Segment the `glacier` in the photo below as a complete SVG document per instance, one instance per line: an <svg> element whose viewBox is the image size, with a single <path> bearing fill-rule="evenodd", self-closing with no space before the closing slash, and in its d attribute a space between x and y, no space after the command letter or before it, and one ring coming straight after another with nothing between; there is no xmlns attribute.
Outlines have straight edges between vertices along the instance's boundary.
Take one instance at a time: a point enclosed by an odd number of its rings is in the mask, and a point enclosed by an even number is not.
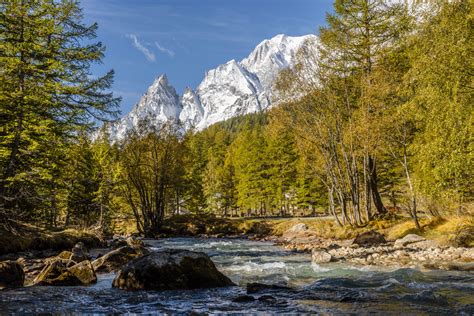
<svg viewBox="0 0 474 316"><path fill-rule="evenodd" d="M150 87L128 114L108 126L108 133L112 142L124 139L129 131L137 128L143 122L159 128L163 124L169 122L179 123L186 130L192 129L201 130L215 123L229 119L233 117L266 110L272 106L272 86L279 72L284 69L295 65L297 52L306 43L319 41L317 36L312 34L303 36L293 37L280 34L270 39L264 40L252 51L248 57L240 61L232 60L206 72L204 78L196 89L187 88L181 97L179 96L164 74L157 77Z"/></svg>

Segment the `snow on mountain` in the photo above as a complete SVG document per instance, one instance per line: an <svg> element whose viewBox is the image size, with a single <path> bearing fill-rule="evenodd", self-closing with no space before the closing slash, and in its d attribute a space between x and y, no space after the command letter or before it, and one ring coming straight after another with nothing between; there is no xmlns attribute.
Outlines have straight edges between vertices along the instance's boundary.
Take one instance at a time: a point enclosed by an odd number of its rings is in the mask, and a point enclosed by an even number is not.
<svg viewBox="0 0 474 316"><path fill-rule="evenodd" d="M178 95L175 89L169 83L166 75L161 75L156 79L139 101L128 114L121 119L110 126L110 134L111 140L119 140L124 138L127 132L134 128L137 128L140 122L157 126L169 121L178 121L180 113L182 112L182 106Z"/></svg>
<svg viewBox="0 0 474 316"><path fill-rule="evenodd" d="M187 88L181 98L182 110L179 116L179 120L183 125L184 128L187 129L191 128L197 125L202 119L204 114L204 110L201 104L199 97L191 88Z"/></svg>
<svg viewBox="0 0 474 316"><path fill-rule="evenodd" d="M159 76L149 88L147 92L127 115L112 125L109 130L112 141L123 139L129 130L138 126L139 122L146 120L146 124L151 124L158 127L165 122L172 121L180 122L184 129L196 128L194 129L201 130L213 124L236 116L265 110L271 106L272 86L279 72L283 69L294 66L296 53L307 40L317 40L316 35L309 35L297 37L291 37L284 35L278 35L273 38L260 43L248 57L239 62L232 60L211 70L207 71L203 80L195 90L188 88L180 99L173 87L169 85L166 75Z"/></svg>
<svg viewBox="0 0 474 316"><path fill-rule="evenodd" d="M257 77L250 73L233 59L227 63L215 69L208 71L204 79L198 87L196 91L199 97L205 113L203 119L195 126L199 130L220 121L239 115L255 112L262 110L258 97L258 92L261 91L261 86Z"/></svg>
<svg viewBox="0 0 474 316"><path fill-rule="evenodd" d="M256 75L264 89L270 89L279 71L293 65L294 57L304 41L315 36L310 35L298 37L290 37L280 34L269 40L265 40L257 46L251 54L241 62L242 66L246 68L250 72Z"/></svg>

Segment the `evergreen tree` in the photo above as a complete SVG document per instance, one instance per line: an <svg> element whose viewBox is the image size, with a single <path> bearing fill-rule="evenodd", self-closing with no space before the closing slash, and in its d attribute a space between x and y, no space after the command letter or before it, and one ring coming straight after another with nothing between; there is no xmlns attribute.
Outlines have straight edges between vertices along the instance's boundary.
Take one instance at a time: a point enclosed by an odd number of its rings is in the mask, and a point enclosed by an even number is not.
<svg viewBox="0 0 474 316"><path fill-rule="evenodd" d="M322 27L320 33L322 45L320 66L331 70L343 76L350 74L356 77L359 88L355 90L355 98L350 106L357 108L353 115L357 121L356 130L358 140L364 146L364 169L366 194L366 208L370 218L370 198L371 198L378 214L386 213L379 191L377 180L376 152L380 140L380 127L378 118L383 108L378 105L373 96L377 94L377 87L372 77L380 59L386 51L395 45L397 40L407 28L405 11L403 6L395 4L390 4L382 0L336 0L334 4L335 13L327 16L328 27Z"/></svg>
<svg viewBox="0 0 474 316"><path fill-rule="evenodd" d="M238 194L238 207L249 215L265 215L269 207L269 198L270 190L268 185L269 177L269 166L267 157L265 155L267 144L263 136L263 131L262 127L257 127L252 129L248 125L245 130L238 136L233 144L234 159L236 182L236 187Z"/></svg>
<svg viewBox="0 0 474 316"><path fill-rule="evenodd" d="M474 147L472 142L474 114L473 86L474 51L473 2L468 0L445 2L433 10L434 14L422 24L421 31L414 36L414 41L409 56L412 67L406 77L406 82L409 88L413 92L408 107L420 132L416 135L412 149L415 153L414 161L417 187L432 200L457 200L456 206L460 209L464 201L472 200L473 194Z"/></svg>
<svg viewBox="0 0 474 316"><path fill-rule="evenodd" d="M265 134L268 144L265 154L269 163L268 187L271 189L269 193L272 203L272 208L278 210L278 214L284 215L290 214L291 210L295 208L296 204L296 185L297 173L296 166L298 158L294 137L289 128L281 125L275 122L275 118L273 118L267 128L267 133Z"/></svg>
<svg viewBox="0 0 474 316"><path fill-rule="evenodd" d="M71 145L69 153L70 163L68 167L66 182L68 184L66 206L67 206L65 224L69 225L73 224L85 227L89 226L98 221L100 211L96 201L97 193L99 189L99 181L97 169L97 162L94 158L91 141L87 136L83 134L75 145Z"/></svg>
<svg viewBox="0 0 474 316"><path fill-rule="evenodd" d="M0 3L0 113L0 209L7 211L32 210L37 208L36 200L43 176L51 173L47 168L59 163L61 156L50 155L50 142L63 143L73 136L79 126L90 126L92 119L105 120L114 115L119 101L109 93L103 91L111 86L113 75L112 71L101 77L91 79L90 74L90 66L101 61L105 49L101 43L87 44L87 40L95 38L97 25L86 26L82 22L82 13L77 1L48 1L14 0ZM41 163L47 159L49 164Z"/></svg>

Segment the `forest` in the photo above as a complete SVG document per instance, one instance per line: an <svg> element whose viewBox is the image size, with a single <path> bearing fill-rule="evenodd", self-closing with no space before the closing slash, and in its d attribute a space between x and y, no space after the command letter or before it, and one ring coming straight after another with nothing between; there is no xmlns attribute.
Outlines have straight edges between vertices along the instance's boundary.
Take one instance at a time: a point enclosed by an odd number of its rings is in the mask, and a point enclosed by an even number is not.
<svg viewBox="0 0 474 316"><path fill-rule="evenodd" d="M0 3L0 223L8 231L19 221L45 227L97 227L105 232L112 232L119 218L133 220L140 234L150 237L158 234L164 219L175 214L213 214L219 217L279 217L331 215L340 226L362 227L375 218L393 215L409 216L419 228L419 218L473 214L473 156L474 20L472 0L434 2L411 7L380 1L335 1L334 12L327 15L327 24L318 31L320 41L306 45L298 54L298 66L281 73L275 85L275 106L267 112L238 117L214 125L204 130L183 132L178 122L151 128L146 123L119 142L111 143L107 134L107 124L118 118L120 99L111 94L114 72L110 71L101 77L91 76L91 67L104 59L105 45L95 41L98 24L84 25L80 4L70 1L14 1Z"/></svg>

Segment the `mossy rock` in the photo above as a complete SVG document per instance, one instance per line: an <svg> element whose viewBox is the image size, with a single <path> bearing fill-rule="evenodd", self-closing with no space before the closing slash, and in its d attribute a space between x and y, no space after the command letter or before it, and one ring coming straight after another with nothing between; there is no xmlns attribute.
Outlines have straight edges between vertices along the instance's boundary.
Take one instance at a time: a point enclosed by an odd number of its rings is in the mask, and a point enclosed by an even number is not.
<svg viewBox="0 0 474 316"><path fill-rule="evenodd" d="M134 248L129 246L125 246L114 250L108 253L93 261L92 264L95 271L100 272L110 272L115 271L119 269L133 259L145 254L149 252L146 248Z"/></svg>
<svg viewBox="0 0 474 316"><path fill-rule="evenodd" d="M0 263L0 288L19 287L23 286L25 278L25 274L22 267L18 262L12 261L5 261Z"/></svg>
<svg viewBox="0 0 474 316"><path fill-rule="evenodd" d="M89 260L85 260L69 268L68 271L69 272L75 276L81 283L85 285L95 283L97 282L97 278L95 272L91 263Z"/></svg>
<svg viewBox="0 0 474 316"><path fill-rule="evenodd" d="M208 256L203 253L184 250L165 249L160 251L150 253L131 261L118 272L116 277L113 282L113 286L119 288L127 290L182 290L204 288L222 287L234 285L230 279L217 270L214 264Z"/></svg>
<svg viewBox="0 0 474 316"><path fill-rule="evenodd" d="M58 259L47 264L34 281L34 285L45 286L70 286L85 285L97 282L96 274L90 261L84 261L69 268L67 268L67 261L65 260Z"/></svg>
<svg viewBox="0 0 474 316"><path fill-rule="evenodd" d="M58 253L57 258L59 258L65 260L69 260L71 258L72 252L70 251L65 251L67 250L63 251L59 254Z"/></svg>
<svg viewBox="0 0 474 316"><path fill-rule="evenodd" d="M44 286L68 286L81 285L82 283L75 275L68 271L66 264L68 263L63 260L58 259L58 260L53 261L46 265L39 275L35 278L34 283L35 285Z"/></svg>

